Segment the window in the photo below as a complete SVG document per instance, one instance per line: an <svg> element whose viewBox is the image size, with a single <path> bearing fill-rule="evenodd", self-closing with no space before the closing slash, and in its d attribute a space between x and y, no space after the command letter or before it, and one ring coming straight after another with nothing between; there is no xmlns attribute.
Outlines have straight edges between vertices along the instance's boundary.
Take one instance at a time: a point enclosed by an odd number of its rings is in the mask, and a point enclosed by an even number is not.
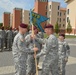
<svg viewBox="0 0 76 75"><path fill-rule="evenodd" d="M29 18L30 20L30 17Z"/></svg>
<svg viewBox="0 0 76 75"><path fill-rule="evenodd" d="M69 16L69 10L68 8L67 13Z"/></svg>
<svg viewBox="0 0 76 75"><path fill-rule="evenodd" d="M45 14L47 15L47 11Z"/></svg>
<svg viewBox="0 0 76 75"><path fill-rule="evenodd" d="M65 27L65 25L63 23L63 27Z"/></svg>
<svg viewBox="0 0 76 75"><path fill-rule="evenodd" d="M67 17L67 23L69 21L69 17Z"/></svg>
<svg viewBox="0 0 76 75"><path fill-rule="evenodd" d="M47 10L47 6L45 6L46 8Z"/></svg>
<svg viewBox="0 0 76 75"><path fill-rule="evenodd" d="M58 6L58 11L60 8L60 6Z"/></svg>
<svg viewBox="0 0 76 75"><path fill-rule="evenodd" d="M58 15L59 17L59 13L58 11Z"/></svg>
<svg viewBox="0 0 76 75"><path fill-rule="evenodd" d="M65 19L62 20L65 21Z"/></svg>
<svg viewBox="0 0 76 75"><path fill-rule="evenodd" d="M50 8L51 10L51 6L50 4Z"/></svg>
<svg viewBox="0 0 76 75"><path fill-rule="evenodd" d="M65 13L64 14L65 16Z"/></svg>
<svg viewBox="0 0 76 75"><path fill-rule="evenodd" d="M61 19L60 17L60 21L61 23Z"/></svg>
<svg viewBox="0 0 76 75"><path fill-rule="evenodd" d="M29 15L30 17L30 12Z"/></svg>
<svg viewBox="0 0 76 75"><path fill-rule="evenodd" d="M60 15L61 17L61 13L60 11Z"/></svg>

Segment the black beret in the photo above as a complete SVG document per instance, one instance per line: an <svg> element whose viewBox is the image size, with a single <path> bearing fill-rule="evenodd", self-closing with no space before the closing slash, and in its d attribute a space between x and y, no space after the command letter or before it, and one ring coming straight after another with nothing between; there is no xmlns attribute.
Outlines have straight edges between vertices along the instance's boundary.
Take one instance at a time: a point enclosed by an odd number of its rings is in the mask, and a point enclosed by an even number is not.
<svg viewBox="0 0 76 75"><path fill-rule="evenodd" d="M26 24L22 24L24 23L20 24L20 27L23 28L27 28L29 26Z"/></svg>
<svg viewBox="0 0 76 75"><path fill-rule="evenodd" d="M45 28L53 28L53 25L49 24L44 27Z"/></svg>
<svg viewBox="0 0 76 75"><path fill-rule="evenodd" d="M65 39L65 34L59 34L59 36L63 36Z"/></svg>

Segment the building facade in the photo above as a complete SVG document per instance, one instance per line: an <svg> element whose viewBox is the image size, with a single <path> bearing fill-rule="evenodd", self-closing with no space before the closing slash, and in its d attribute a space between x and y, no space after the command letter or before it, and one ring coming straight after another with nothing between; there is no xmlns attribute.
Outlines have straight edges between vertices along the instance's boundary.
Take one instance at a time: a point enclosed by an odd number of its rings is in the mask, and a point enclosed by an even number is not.
<svg viewBox="0 0 76 75"><path fill-rule="evenodd" d="M23 10L23 18L22 22L29 25L30 23L30 13L29 15L30 11L28 10Z"/></svg>
<svg viewBox="0 0 76 75"><path fill-rule="evenodd" d="M18 27L22 22L22 13L23 9L19 8L14 8L13 11L13 23L12 28L18 28Z"/></svg>
<svg viewBox="0 0 76 75"><path fill-rule="evenodd" d="M48 4L48 0L35 0L34 11L35 12L43 16L47 17L47 12ZM42 23L41 24L43 28L44 28L44 27L47 23L47 21Z"/></svg>
<svg viewBox="0 0 76 75"><path fill-rule="evenodd" d="M70 23L72 27L72 34L76 34L76 10L74 6L75 4L76 6L76 0L65 0L65 1L67 4L67 11L66 24L66 28L68 24L69 19L70 21Z"/></svg>
<svg viewBox="0 0 76 75"><path fill-rule="evenodd" d="M4 12L3 15L3 25L5 28L9 26L10 26L10 14L12 13L8 12Z"/></svg>
<svg viewBox="0 0 76 75"><path fill-rule="evenodd" d="M51 1L52 2L48 2L48 19L49 17L48 23L49 23L55 26L56 22L58 21L59 24L60 14L60 3Z"/></svg>
<svg viewBox="0 0 76 75"><path fill-rule="evenodd" d="M65 32L66 28L66 8L60 8L60 13L59 24L61 34L63 32Z"/></svg>
<svg viewBox="0 0 76 75"><path fill-rule="evenodd" d="M48 2L48 0L35 0L34 12L38 13L49 18L47 22L44 22L44 24L42 24L43 27L47 24L49 23L55 26L55 25L57 21L60 28L61 31L62 29L62 32L65 31L66 23L66 9L65 8L61 8L60 5L60 3L59 2L55 2L51 1Z"/></svg>

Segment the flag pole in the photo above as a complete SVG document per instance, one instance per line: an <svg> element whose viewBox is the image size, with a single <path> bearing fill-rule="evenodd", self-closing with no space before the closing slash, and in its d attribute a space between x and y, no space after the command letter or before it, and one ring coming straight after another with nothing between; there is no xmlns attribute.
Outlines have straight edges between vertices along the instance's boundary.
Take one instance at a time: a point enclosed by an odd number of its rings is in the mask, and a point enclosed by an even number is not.
<svg viewBox="0 0 76 75"><path fill-rule="evenodd" d="M36 56L36 51L34 51L34 55L35 61L36 71L36 75L38 75L38 69ZM32 36L34 36L34 27L32 23ZM34 49L35 47L35 41L34 42ZM34 38L32 39L35 40Z"/></svg>

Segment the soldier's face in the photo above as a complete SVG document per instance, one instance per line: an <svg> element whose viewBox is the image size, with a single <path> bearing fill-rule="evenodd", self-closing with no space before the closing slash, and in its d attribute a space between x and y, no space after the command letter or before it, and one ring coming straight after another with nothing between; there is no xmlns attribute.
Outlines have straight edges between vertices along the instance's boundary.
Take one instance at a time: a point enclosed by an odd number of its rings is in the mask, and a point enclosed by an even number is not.
<svg viewBox="0 0 76 75"><path fill-rule="evenodd" d="M64 37L63 36L59 36L59 40L62 41L64 40Z"/></svg>
<svg viewBox="0 0 76 75"><path fill-rule="evenodd" d="M27 28L23 28L19 27L19 31L23 33L24 35L27 31Z"/></svg>
<svg viewBox="0 0 76 75"><path fill-rule="evenodd" d="M45 32L48 36L49 35L52 33L52 29L50 28L45 28Z"/></svg>
<svg viewBox="0 0 76 75"><path fill-rule="evenodd" d="M35 28L34 33L37 34L38 32L37 28L36 30Z"/></svg>
<svg viewBox="0 0 76 75"><path fill-rule="evenodd" d="M27 31L26 27L25 29L24 27L22 30L23 33L26 33Z"/></svg>

